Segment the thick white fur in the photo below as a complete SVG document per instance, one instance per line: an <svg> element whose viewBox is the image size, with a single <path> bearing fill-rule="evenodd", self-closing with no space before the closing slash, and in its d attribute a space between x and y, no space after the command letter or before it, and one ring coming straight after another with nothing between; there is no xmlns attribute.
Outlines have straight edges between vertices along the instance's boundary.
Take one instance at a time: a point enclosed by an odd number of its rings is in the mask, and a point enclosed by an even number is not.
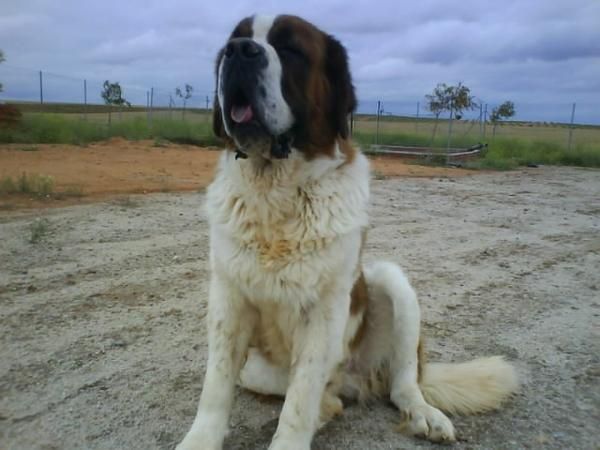
<svg viewBox="0 0 600 450"><path fill-rule="evenodd" d="M457 364L431 363L425 366L424 375L420 385L425 401L450 414L473 414L496 409L502 400L508 397L518 390L518 381L513 367L500 356L481 358L468 362Z"/></svg>
<svg viewBox="0 0 600 450"><path fill-rule="evenodd" d="M233 388L240 371L240 361L245 357L252 338L271 354L274 363L288 371L286 398L271 449L309 449L313 434L321 423L321 402L327 384L346 355L348 334L345 327L356 326L349 318L351 289L358 274L362 232L367 225L367 207L369 195L369 167L366 158L359 153L350 164L341 152L336 152L337 157L307 161L299 151L293 151L288 159L258 162L256 158L240 161L230 152L223 152L214 182L207 191L207 207L210 226L212 279L209 300L209 361L198 412L191 429L179 448L221 449L231 407Z"/></svg>
<svg viewBox="0 0 600 450"><path fill-rule="evenodd" d="M257 392L285 395L285 401L270 450L308 450L317 427L342 410L338 393L354 396L387 395L404 414L409 432L438 441L452 441L455 437L453 425L440 409L450 412L477 412L496 407L517 387L513 369L499 358L484 359L461 365L427 365L419 386L417 349L420 333L420 314L417 298L404 273L392 263L379 263L364 269L369 295L365 338L350 354L350 343L363 321L363 314L350 315L350 293L359 273L363 230L368 226L369 168L367 159L359 153L349 160L338 148L333 158L323 157L308 161L294 148L287 159L266 161L256 154L245 160L236 160L232 152L222 153L215 179L207 191L207 210L210 227L210 247L211 281L208 310L209 359L197 414L191 428L177 449L221 450L227 430L236 381ZM267 19L255 22L256 40L269 27ZM281 96L280 82L268 86L268 93ZM270 62L270 76L280 79L281 73ZM294 120L283 113L283 123ZM222 104L222 86L218 86L219 98Z"/></svg>
<svg viewBox="0 0 600 450"><path fill-rule="evenodd" d="M289 159L272 161L262 165L252 158L239 162L230 151L222 155L215 180L207 192L207 207L210 225L212 281L209 299L209 358L205 382L196 419L179 449L220 449L226 433L235 382L259 393L285 395L286 399L270 450L309 449L313 434L321 423L340 409L336 392L325 392L326 385L338 376L336 369L343 366L341 394L352 396L387 395L404 414L408 432L436 441L455 440L454 426L441 410L452 413L472 413L495 408L517 388L514 370L500 358L494 357L457 365L427 364L420 385L417 379L417 349L420 333L420 314L416 294L400 268L392 263L378 263L364 268L369 295L366 337L351 355L348 345L357 328L356 317L349 317L350 291L358 274L361 233L367 224L369 167L365 157L360 153L349 163L339 151L336 157L307 161L295 150ZM333 410L323 416L321 408Z"/></svg>

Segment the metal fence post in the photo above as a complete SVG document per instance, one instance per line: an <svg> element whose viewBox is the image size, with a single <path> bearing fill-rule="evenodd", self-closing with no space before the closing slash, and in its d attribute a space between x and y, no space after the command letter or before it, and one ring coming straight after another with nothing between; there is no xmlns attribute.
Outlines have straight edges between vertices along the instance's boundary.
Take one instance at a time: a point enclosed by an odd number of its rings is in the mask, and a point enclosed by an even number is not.
<svg viewBox="0 0 600 450"><path fill-rule="evenodd" d="M418 126L419 118L420 106L420 102L417 102L416 119L415 128L415 132L418 136Z"/></svg>
<svg viewBox="0 0 600 450"><path fill-rule="evenodd" d="M381 110L381 101L378 101L377 104L376 126L376 135L375 144L378 145L379 143L379 122Z"/></svg>
<svg viewBox="0 0 600 450"><path fill-rule="evenodd" d="M480 142L483 138L483 104L480 103L479 108L479 125L480 131L479 129Z"/></svg>
<svg viewBox="0 0 600 450"><path fill-rule="evenodd" d="M150 124L152 127L153 115L153 107L154 93L154 89L155 88L151 87L150 94Z"/></svg>
<svg viewBox="0 0 600 450"><path fill-rule="evenodd" d="M448 130L448 134L446 152L446 164L450 163L449 162L450 148L452 132L453 118L453 104L451 104L450 107L450 114Z"/></svg>
<svg viewBox="0 0 600 450"><path fill-rule="evenodd" d="M85 78L84 81L84 120L88 121L87 120L87 81Z"/></svg>
<svg viewBox="0 0 600 450"><path fill-rule="evenodd" d="M483 116L483 138L484 140L486 136L487 120L487 112L488 106L489 105L485 104Z"/></svg>
<svg viewBox="0 0 600 450"><path fill-rule="evenodd" d="M568 138L568 143L567 150L570 151L571 149L572 139L574 120L576 105L576 103L573 103L572 108Z"/></svg>
<svg viewBox="0 0 600 450"><path fill-rule="evenodd" d="M44 102L43 99L43 77L41 69L39 72L39 79L40 97L40 104L42 104L42 106Z"/></svg>

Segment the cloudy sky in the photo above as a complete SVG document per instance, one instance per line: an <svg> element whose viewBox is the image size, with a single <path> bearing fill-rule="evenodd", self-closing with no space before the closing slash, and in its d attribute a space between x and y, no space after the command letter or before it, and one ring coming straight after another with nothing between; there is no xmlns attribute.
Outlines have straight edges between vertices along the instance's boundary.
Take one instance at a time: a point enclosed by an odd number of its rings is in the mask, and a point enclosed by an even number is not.
<svg viewBox="0 0 600 450"><path fill-rule="evenodd" d="M600 0L518 0L488 1L462 0L375 1L371 0L303 0L298 2L193 0L114 0L94 1L72 0L2 0L0 11L0 47L8 60L0 66L0 80L6 87L0 98L39 99L37 70L44 70L44 96L47 101L81 101L82 79L87 78L91 99L97 98L100 82L105 79L120 81L134 102L145 102L146 89L154 85L158 102L165 102L173 88L187 82L195 87L194 103L201 104L213 88L213 62L217 51L239 18L255 13L289 13L301 15L340 39L348 49L362 111L372 111L375 100L382 100L387 111L403 114L415 114L417 102L439 82L466 84L479 99L491 105L510 99L516 104L517 118L562 121L568 121L572 103L577 102L577 121L600 124Z"/></svg>

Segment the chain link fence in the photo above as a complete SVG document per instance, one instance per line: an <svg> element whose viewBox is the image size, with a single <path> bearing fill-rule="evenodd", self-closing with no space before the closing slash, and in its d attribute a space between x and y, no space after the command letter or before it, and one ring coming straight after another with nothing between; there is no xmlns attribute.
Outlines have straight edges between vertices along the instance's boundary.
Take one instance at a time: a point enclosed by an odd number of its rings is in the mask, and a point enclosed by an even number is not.
<svg viewBox="0 0 600 450"><path fill-rule="evenodd" d="M449 119L448 114L437 117L428 111L424 102L416 102L412 103L377 101L375 102L360 102L357 113L353 117L353 133L366 145L371 145L376 147L396 145L411 147L426 147L434 149L465 149L481 143L489 143L499 139L520 139L558 143L568 149L583 144L597 143L600 139L600 127L593 123L599 114L594 105L583 103L564 103L553 105L515 102L517 113L511 120L492 122L489 117L494 106L480 101L475 109L467 112L458 120L455 118ZM585 123L578 123L578 115L582 118Z"/></svg>
<svg viewBox="0 0 600 450"><path fill-rule="evenodd" d="M45 71L39 71L0 64L0 79L3 85L3 90L0 94L0 102L16 104L24 113L49 112L61 114L79 114L83 120L98 121L107 121L109 111L113 120L125 120L137 117L145 117L150 120L155 117L188 120L201 118L205 119L212 108L213 93L193 91L190 98L185 99L177 95L176 87L184 88L184 84L171 88L151 87L120 83L122 97L130 105L111 106L106 104L101 96L105 79L91 78L83 79ZM119 82L111 78L109 82Z"/></svg>
<svg viewBox="0 0 600 450"><path fill-rule="evenodd" d="M444 149L456 148L464 149L480 143L488 143L500 138L514 138L555 142L570 148L580 144L597 143L600 139L597 126L600 122L597 105L583 102L555 104L520 103L515 99L516 116L509 121L493 123L489 120L492 109L496 105L477 99L478 106L476 110L468 111L458 120L442 116L437 118L428 111L425 102L408 102L388 101L384 100L359 102L358 112L351 118L354 137L365 146L398 145ZM3 63L0 67L0 80L4 86L0 96L0 102L16 103L24 113L49 112L63 114L78 115L84 120L106 122L110 113L112 121L121 121L141 116L151 121L155 118L167 118L176 120L209 122L214 93L194 89L190 98L184 99L176 94L176 85L171 88L130 84L120 84L123 96L132 106L112 107L105 105L101 95L105 79L93 78L82 79L65 75L16 67Z"/></svg>

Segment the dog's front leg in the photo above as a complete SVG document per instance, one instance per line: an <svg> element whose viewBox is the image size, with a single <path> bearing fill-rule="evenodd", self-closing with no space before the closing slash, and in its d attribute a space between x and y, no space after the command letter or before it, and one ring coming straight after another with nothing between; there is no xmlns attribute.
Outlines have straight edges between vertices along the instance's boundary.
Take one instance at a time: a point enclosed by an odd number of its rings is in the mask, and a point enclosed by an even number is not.
<svg viewBox="0 0 600 450"><path fill-rule="evenodd" d="M256 314L246 303L239 293L229 287L227 282L213 272L211 280L208 309L208 327L209 353L206 374L197 414L191 428L181 443L177 446L177 450L220 450L227 431L229 418L233 400L235 384L248 348L248 343L256 322Z"/></svg>
<svg viewBox="0 0 600 450"><path fill-rule="evenodd" d="M290 377L290 382L276 432L269 450L309 450L313 436L319 425L321 402L325 388L335 368L343 359L343 334L349 311L349 291L344 295L338 294L337 298L323 299L322 303L315 305L299 323L293 335L292 363Z"/></svg>

